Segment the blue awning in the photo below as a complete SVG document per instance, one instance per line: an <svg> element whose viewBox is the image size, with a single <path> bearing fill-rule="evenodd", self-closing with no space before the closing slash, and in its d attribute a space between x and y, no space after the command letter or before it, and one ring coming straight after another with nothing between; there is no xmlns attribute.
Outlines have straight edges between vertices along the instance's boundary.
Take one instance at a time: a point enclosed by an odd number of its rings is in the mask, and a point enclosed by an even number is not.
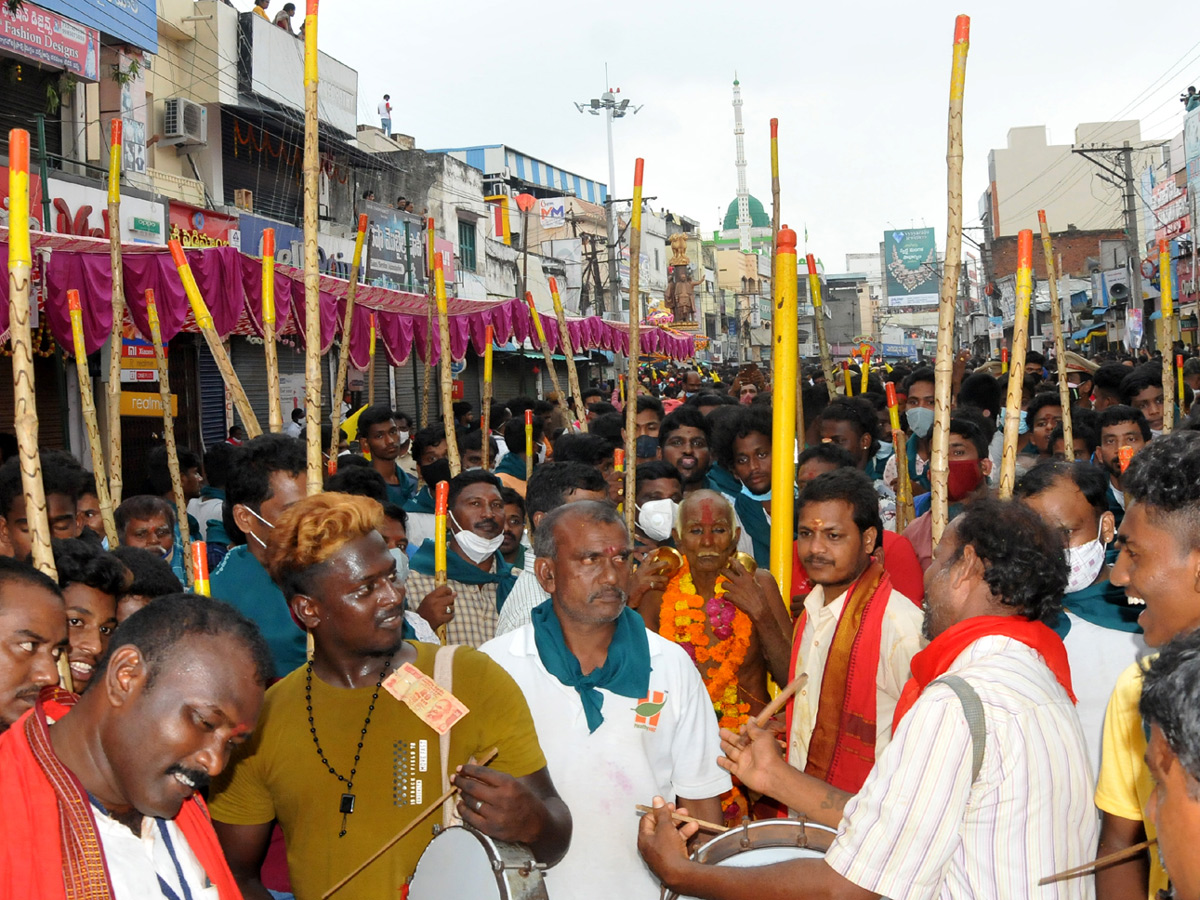
<svg viewBox="0 0 1200 900"><path fill-rule="evenodd" d="M1151 314L1149 318L1151 321L1156 320L1160 320L1162 317L1161 309L1160 311L1156 311Z"/></svg>
<svg viewBox="0 0 1200 900"><path fill-rule="evenodd" d="M1088 333L1088 328L1078 330L1071 335L1071 339L1075 341L1081 341L1086 337Z"/></svg>
<svg viewBox="0 0 1200 900"><path fill-rule="evenodd" d="M1075 341L1086 341L1087 337L1096 332L1104 332L1107 326L1104 322L1088 325L1072 334L1071 339Z"/></svg>

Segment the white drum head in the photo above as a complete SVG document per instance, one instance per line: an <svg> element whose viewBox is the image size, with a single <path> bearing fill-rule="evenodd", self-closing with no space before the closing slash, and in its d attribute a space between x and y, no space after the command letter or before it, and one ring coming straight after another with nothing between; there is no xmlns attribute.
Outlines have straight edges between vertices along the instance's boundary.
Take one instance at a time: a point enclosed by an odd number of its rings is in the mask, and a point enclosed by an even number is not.
<svg viewBox="0 0 1200 900"><path fill-rule="evenodd" d="M464 828L449 828L435 836L419 860L410 885L409 900L504 900L488 849L478 836Z"/></svg>

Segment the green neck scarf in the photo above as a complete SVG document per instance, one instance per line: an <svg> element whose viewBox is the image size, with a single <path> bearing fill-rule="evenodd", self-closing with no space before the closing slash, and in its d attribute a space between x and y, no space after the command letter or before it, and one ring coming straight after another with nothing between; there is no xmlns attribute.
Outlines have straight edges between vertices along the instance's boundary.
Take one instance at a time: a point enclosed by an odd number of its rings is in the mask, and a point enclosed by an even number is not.
<svg viewBox="0 0 1200 900"><path fill-rule="evenodd" d="M631 609L625 607L617 621L605 663L585 676L578 660L567 646L560 622L553 608L553 600L548 600L533 609L531 616L536 646L541 660L547 671L565 685L574 688L580 695L589 731L593 734L603 722L602 707L604 698L599 689L603 688L617 695L638 699L647 697L651 670L647 631L643 619Z"/></svg>

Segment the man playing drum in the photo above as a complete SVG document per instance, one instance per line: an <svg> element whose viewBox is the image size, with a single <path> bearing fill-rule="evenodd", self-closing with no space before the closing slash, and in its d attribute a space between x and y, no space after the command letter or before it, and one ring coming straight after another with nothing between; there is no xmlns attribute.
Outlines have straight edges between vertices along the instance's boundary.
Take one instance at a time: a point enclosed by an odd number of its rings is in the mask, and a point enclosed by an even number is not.
<svg viewBox="0 0 1200 900"><path fill-rule="evenodd" d="M676 827L662 798L640 824L639 850L668 889L699 898L900 898L966 897L1027 898L1092 898L1092 877L1070 878L1039 888L1038 879L1091 860L1097 826L1090 802L1093 781L1081 727L1075 711L1065 647L1043 620L1057 614L1068 575L1060 540L1032 511L1016 503L984 500L969 507L946 531L927 574L924 630L932 643L912 659L913 674L897 707L895 733L856 796L786 766L770 734L750 723L747 738L723 732L724 765L743 781L838 832L824 859L800 859L757 868L706 866L688 859L684 840L695 826Z"/></svg>
<svg viewBox="0 0 1200 900"><path fill-rule="evenodd" d="M316 900L398 832L442 792L437 704L423 717L384 688L387 677L409 663L426 676L434 674L435 645L403 642L404 588L396 579L396 564L379 532L383 508L374 500L333 493L302 499L280 516L268 539L267 569L281 588L293 615L314 638L313 659L270 688L253 738L237 750L224 777L215 783L210 808L223 850L247 900L268 897L258 875L276 820L285 834L291 885L297 900ZM464 823L494 838L528 845L539 862L553 865L565 852L571 836L571 817L551 782L526 703L512 679L485 655L461 647L453 659L453 694L469 711L451 728L447 769L462 793L457 809ZM414 868L432 833L433 817L360 873L337 896L341 900L395 896ZM467 765L494 746L499 753L488 767Z"/></svg>
<svg viewBox="0 0 1200 900"><path fill-rule="evenodd" d="M652 900L658 896L658 882L636 855L636 805L664 792L707 821L720 821L720 795L730 789L730 778L717 764L719 742L713 708L695 666L681 649L645 628L641 618L628 607L630 538L620 513L608 502L583 501L559 506L545 515L535 532L536 576L551 598L533 610L531 623L489 642L482 649L509 672L525 694L550 766L573 813L574 835L570 851L546 877L547 893L556 900Z"/></svg>

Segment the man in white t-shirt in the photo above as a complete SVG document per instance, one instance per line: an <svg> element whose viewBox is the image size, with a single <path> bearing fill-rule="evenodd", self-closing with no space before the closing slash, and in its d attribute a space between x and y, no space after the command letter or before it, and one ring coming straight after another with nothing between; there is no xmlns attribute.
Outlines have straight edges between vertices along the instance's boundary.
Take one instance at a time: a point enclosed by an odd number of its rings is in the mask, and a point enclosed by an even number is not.
<svg viewBox="0 0 1200 900"><path fill-rule="evenodd" d="M391 117L392 107L390 103L390 94L385 94L382 101L378 104L378 114L381 120L381 128L385 135L390 137L391 133Z"/></svg>
<svg viewBox="0 0 1200 900"><path fill-rule="evenodd" d="M607 502L583 501L558 507L544 516L535 535L536 575L551 599L535 609L530 623L481 647L515 679L528 702L547 761L573 814L574 832L569 853L546 876L547 892L557 900L658 898L660 883L638 856L636 804L648 804L655 795L670 797L692 815L705 821L721 822L720 794L731 788L730 778L716 763L720 747L712 704L694 664L680 648L645 628L641 618L626 606L629 572L630 538L620 514Z"/></svg>

